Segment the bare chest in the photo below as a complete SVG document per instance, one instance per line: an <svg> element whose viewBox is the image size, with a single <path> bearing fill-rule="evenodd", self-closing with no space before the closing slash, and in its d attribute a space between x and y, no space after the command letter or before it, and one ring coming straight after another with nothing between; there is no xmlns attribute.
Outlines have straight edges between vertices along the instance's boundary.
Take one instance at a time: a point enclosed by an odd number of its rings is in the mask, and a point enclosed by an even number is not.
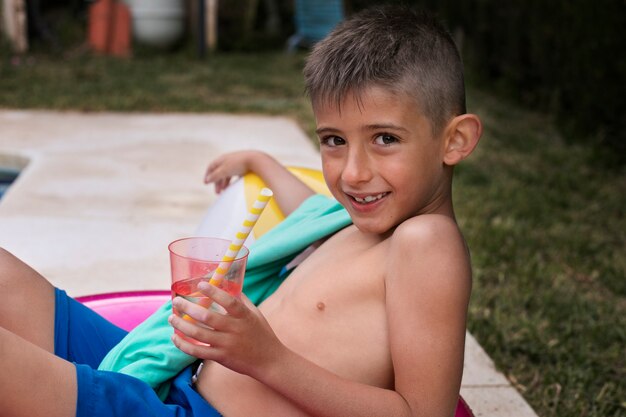
<svg viewBox="0 0 626 417"><path fill-rule="evenodd" d="M286 303L293 302L301 306L311 306L317 309L326 311L326 306L332 309L327 311L332 313L333 308L340 308L339 303L346 307L353 304L359 304L381 296L384 288L382 267L384 249L379 246L386 244L377 238L364 236L351 227L337 234L325 242L296 267L289 278L283 283L277 292L264 303L268 309L277 303Z"/></svg>
<svg viewBox="0 0 626 417"><path fill-rule="evenodd" d="M375 237L364 236L353 228L347 228L324 243L302 262L276 292L261 305L261 309L282 342L292 349L323 366L347 377L376 385L385 385L390 369L384 296L383 264L386 243Z"/></svg>

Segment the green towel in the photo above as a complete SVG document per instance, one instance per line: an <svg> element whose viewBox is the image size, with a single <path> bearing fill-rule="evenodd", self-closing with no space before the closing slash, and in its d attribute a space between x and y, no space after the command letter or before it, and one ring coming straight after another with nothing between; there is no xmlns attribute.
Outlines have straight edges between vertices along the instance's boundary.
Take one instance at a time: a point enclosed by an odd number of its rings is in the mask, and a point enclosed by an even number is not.
<svg viewBox="0 0 626 417"><path fill-rule="evenodd" d="M260 238L251 246L245 276L243 290L247 297L257 305L276 290L288 274L280 272L298 254L314 242L343 228L351 223L351 219L343 207L334 200L322 195L316 195L307 199L289 216L282 222ZM171 312L171 301L170 300L132 331L117 345L104 358L98 369L119 372L139 378L150 385L163 400L169 392L169 381L196 359L177 349L170 340L174 329L166 322Z"/></svg>

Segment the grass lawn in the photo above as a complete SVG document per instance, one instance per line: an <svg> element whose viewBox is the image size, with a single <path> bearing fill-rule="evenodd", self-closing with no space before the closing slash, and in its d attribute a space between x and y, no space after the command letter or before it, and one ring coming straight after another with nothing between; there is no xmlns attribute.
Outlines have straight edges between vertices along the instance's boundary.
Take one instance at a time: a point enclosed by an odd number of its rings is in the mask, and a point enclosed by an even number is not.
<svg viewBox="0 0 626 417"><path fill-rule="evenodd" d="M567 146L548 117L524 109L481 90L469 88L469 107L482 117L486 130L477 152L459 167L454 189L459 220L472 250L475 276L468 328L500 368L541 416L587 417L626 416L626 221L625 216L626 176L623 170L607 170L593 158L593 151L583 146ZM98 111L258 113L293 116L312 137L313 121L303 90L301 72L304 56L278 53L252 54L219 54L200 62L190 50L157 55L141 50L130 61L96 57L77 51L57 57L38 53L16 60L5 48L0 50L0 108L17 108Z"/></svg>
<svg viewBox="0 0 626 417"><path fill-rule="evenodd" d="M5 50L0 65L0 106L7 107L65 109L76 109L84 111L213 112L243 112L288 115L295 117L303 124L308 122L309 114L308 104L304 96L300 72L304 58L301 54L292 56L277 54L271 55L233 54L216 56L202 61L195 59L191 51L185 50L177 53L156 55L147 51L140 52L132 59L111 59L104 57L94 57L79 51L73 56L60 59L41 54L23 58L16 64L9 63L10 59Z"/></svg>

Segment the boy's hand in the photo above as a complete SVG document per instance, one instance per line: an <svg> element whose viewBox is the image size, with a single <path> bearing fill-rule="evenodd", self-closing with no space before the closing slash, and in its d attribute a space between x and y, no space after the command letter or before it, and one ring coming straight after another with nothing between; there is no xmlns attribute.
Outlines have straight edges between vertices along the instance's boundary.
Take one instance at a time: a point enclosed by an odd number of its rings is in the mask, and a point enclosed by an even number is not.
<svg viewBox="0 0 626 417"><path fill-rule="evenodd" d="M219 194L229 186L232 177L237 176L243 176L252 170L252 163L254 159L259 157L260 152L256 151L239 151L226 154L219 157L212 161L207 168L204 179L205 184L215 183L215 192Z"/></svg>
<svg viewBox="0 0 626 417"><path fill-rule="evenodd" d="M174 334L172 340L176 347L189 355L202 359L213 360L234 371L252 376L253 373L263 372L267 365L279 360L283 346L260 311L242 294L240 299L233 297L226 292L208 283L199 285L199 289L226 310L226 315L190 302L177 296L173 301L174 308L182 314L186 314L202 325L188 321L174 315L170 316L169 321L173 327L189 337L210 346L195 345Z"/></svg>
<svg viewBox="0 0 626 417"><path fill-rule="evenodd" d="M255 150L247 150L229 153L216 158L207 168L204 181L206 184L215 183L215 193L219 194L228 187L233 176L242 176L248 173L254 173L264 182L266 186L274 191L274 199L282 213L286 216L292 212L307 198L315 193L311 188L294 175L278 161L266 153Z"/></svg>

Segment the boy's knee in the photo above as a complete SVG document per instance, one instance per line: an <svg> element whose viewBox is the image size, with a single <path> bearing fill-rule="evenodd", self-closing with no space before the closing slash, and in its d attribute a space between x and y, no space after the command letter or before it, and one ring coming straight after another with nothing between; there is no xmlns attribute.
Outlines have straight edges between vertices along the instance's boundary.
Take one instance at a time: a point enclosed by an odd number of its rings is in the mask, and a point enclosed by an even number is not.
<svg viewBox="0 0 626 417"><path fill-rule="evenodd" d="M1 247L0 248L0 271L4 270L8 264L11 260L12 255L5 249ZM0 277L1 279L2 275L0 272Z"/></svg>
<svg viewBox="0 0 626 417"><path fill-rule="evenodd" d="M26 265L21 261L14 255L4 248L0 247L0 281L5 282L15 276L14 272L19 269L21 265Z"/></svg>
<svg viewBox="0 0 626 417"><path fill-rule="evenodd" d="M7 263L12 261L13 255L8 251L2 247L0 247L0 269L2 269Z"/></svg>
<svg viewBox="0 0 626 417"><path fill-rule="evenodd" d="M13 255L7 250L2 247L0 247L0 265L3 265L8 262L14 262L17 258Z"/></svg>

